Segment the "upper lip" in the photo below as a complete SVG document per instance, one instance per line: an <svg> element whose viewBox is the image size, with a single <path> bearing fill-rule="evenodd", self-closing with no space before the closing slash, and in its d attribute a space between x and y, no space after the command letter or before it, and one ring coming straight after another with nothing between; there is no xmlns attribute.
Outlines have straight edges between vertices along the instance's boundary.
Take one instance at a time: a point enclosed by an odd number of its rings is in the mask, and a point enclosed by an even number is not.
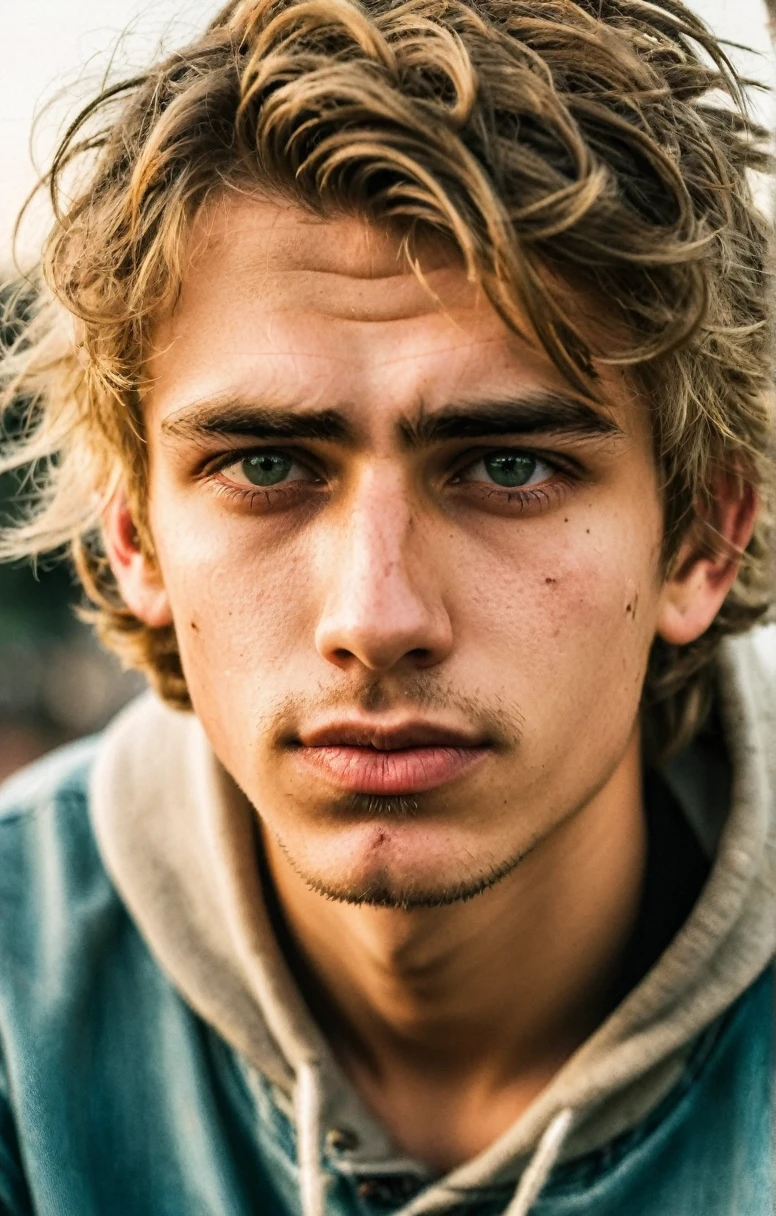
<svg viewBox="0 0 776 1216"><path fill-rule="evenodd" d="M457 747L480 747L487 744L484 739L463 731L428 722L412 721L391 725L346 720L324 724L301 735L300 742L307 747L358 746L386 750L407 749L428 746Z"/></svg>

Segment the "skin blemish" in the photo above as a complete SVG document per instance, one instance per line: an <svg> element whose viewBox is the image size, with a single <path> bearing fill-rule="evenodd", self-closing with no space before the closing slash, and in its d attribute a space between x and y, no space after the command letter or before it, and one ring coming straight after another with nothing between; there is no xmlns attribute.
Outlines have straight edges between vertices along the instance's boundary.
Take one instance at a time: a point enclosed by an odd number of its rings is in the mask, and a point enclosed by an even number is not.
<svg viewBox="0 0 776 1216"><path fill-rule="evenodd" d="M548 576L548 577L545 578L545 583L548 585L553 585L558 581L554 578Z"/></svg>
<svg viewBox="0 0 776 1216"><path fill-rule="evenodd" d="M190 623L190 628L195 632L199 632L199 627L196 622L195 620L191 620Z"/></svg>

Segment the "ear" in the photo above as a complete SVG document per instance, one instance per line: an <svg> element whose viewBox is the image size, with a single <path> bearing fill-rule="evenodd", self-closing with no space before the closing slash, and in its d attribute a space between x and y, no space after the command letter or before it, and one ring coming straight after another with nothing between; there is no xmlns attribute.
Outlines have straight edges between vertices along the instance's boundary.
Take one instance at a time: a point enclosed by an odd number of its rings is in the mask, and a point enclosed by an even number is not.
<svg viewBox="0 0 776 1216"><path fill-rule="evenodd" d="M715 488L714 498L707 511L702 512L681 547L671 573L664 584L660 597L656 633L667 642L676 645L686 645L701 636L714 620L737 576L743 554L751 538L757 517L758 499L755 490L731 478L721 478Z"/></svg>
<svg viewBox="0 0 776 1216"><path fill-rule="evenodd" d="M103 517L103 532L108 560L125 604L135 616L148 626L156 628L172 624L170 606L158 566L143 550L124 492L121 488L112 499Z"/></svg>

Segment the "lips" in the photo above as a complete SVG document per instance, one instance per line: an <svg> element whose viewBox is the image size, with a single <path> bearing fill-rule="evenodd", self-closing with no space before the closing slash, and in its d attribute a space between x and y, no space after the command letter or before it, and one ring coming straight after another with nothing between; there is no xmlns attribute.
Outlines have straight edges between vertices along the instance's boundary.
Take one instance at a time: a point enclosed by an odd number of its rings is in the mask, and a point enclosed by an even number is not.
<svg viewBox="0 0 776 1216"><path fill-rule="evenodd" d="M325 724L304 734L293 754L298 764L341 791L374 794L413 794L441 786L461 776L484 758L490 750L487 742L466 733L431 723L415 722L388 725L352 721Z"/></svg>
<svg viewBox="0 0 776 1216"><path fill-rule="evenodd" d="M367 747L382 750L396 750L429 747L455 747L482 746L483 739L433 723L414 721L390 725L346 720L340 722L327 724L303 734L301 740L303 746L318 747L340 746Z"/></svg>

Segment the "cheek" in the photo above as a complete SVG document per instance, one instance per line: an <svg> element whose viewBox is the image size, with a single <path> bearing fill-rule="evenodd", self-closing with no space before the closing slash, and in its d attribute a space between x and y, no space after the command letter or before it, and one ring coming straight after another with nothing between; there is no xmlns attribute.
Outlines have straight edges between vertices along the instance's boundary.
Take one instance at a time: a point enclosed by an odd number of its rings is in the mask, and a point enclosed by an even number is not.
<svg viewBox="0 0 776 1216"><path fill-rule="evenodd" d="M302 555L287 545L282 553L257 550L255 527L236 528L227 519L217 528L210 521L191 519L188 510L185 528L156 528L159 561L173 616L183 667L197 714L205 718L222 706L254 715L276 690L300 636L305 609L306 565Z"/></svg>
<svg viewBox="0 0 776 1216"><path fill-rule="evenodd" d="M589 738L591 725L616 748L630 732L637 712L645 668L655 628L658 605L659 519L569 520L560 515L560 523L535 541L522 540L518 549L480 568L477 596L470 599L468 631L473 654L479 638L488 638L490 685L502 689L504 698L517 704L536 747L572 748L581 730Z"/></svg>
<svg viewBox="0 0 776 1216"><path fill-rule="evenodd" d="M568 699L574 698L579 709L587 710L598 696L605 699L597 704L600 712L634 711L639 699L647 659L654 631L654 619L657 607L657 590L651 570L634 569L631 564L597 561L592 567L582 562L560 574L556 582L548 584L546 650L561 682L565 671Z"/></svg>

